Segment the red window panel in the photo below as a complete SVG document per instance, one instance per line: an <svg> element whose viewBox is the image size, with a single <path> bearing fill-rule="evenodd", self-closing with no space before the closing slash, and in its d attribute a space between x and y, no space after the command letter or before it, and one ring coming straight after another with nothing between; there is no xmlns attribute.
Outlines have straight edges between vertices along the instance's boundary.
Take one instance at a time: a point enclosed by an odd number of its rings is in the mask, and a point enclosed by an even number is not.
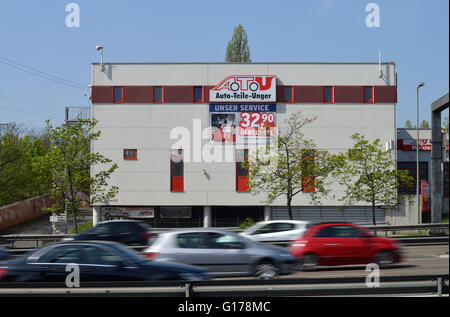
<svg viewBox="0 0 450 317"><path fill-rule="evenodd" d="M322 93L322 86L295 86L294 89L294 102L301 103L321 103L323 102Z"/></svg>
<svg viewBox="0 0 450 317"><path fill-rule="evenodd" d="M323 103L333 103L334 101L334 90L332 86L324 86L323 89Z"/></svg>
<svg viewBox="0 0 450 317"><path fill-rule="evenodd" d="M123 89L123 102L126 103L152 103L153 101L153 87L151 86L124 86Z"/></svg>
<svg viewBox="0 0 450 317"><path fill-rule="evenodd" d="M118 87L113 87L113 102L116 103L123 103L123 87L117 86Z"/></svg>
<svg viewBox="0 0 450 317"><path fill-rule="evenodd" d="M373 87L371 86L365 86L361 89L363 89L363 99L364 103L372 103L374 102L373 93Z"/></svg>
<svg viewBox="0 0 450 317"><path fill-rule="evenodd" d="M316 188L315 183L315 155L314 151L310 150L304 150L302 153L302 192L315 192Z"/></svg>
<svg viewBox="0 0 450 317"><path fill-rule="evenodd" d="M374 102L377 103L397 103L397 87L395 86L374 86Z"/></svg>
<svg viewBox="0 0 450 317"><path fill-rule="evenodd" d="M124 149L124 155L123 153L124 160L137 160L137 149Z"/></svg>
<svg viewBox="0 0 450 317"><path fill-rule="evenodd" d="M203 90L204 90L202 86L194 86L193 89L194 89L193 96L193 101L197 103L203 103L204 101L204 95Z"/></svg>
<svg viewBox="0 0 450 317"><path fill-rule="evenodd" d="M205 103L209 103L210 99L210 90L214 88L216 86L204 86L203 89L204 97L204 101Z"/></svg>
<svg viewBox="0 0 450 317"><path fill-rule="evenodd" d="M236 150L236 191L239 192L248 192L249 190L249 169L242 166L243 162L244 162L249 159L248 158L248 151L249 150L246 149L242 150Z"/></svg>
<svg viewBox="0 0 450 317"><path fill-rule="evenodd" d="M363 103L363 90L361 86L335 86L334 89L334 102L337 103Z"/></svg>
<svg viewBox="0 0 450 317"><path fill-rule="evenodd" d="M179 103L177 102L183 103L192 102L194 99L194 90L193 86L165 86L164 89L164 102L167 103Z"/></svg>
<svg viewBox="0 0 450 317"><path fill-rule="evenodd" d="M164 90L162 86L154 86L153 89L153 102L156 103L161 103L163 102Z"/></svg>
<svg viewBox="0 0 450 317"><path fill-rule="evenodd" d="M184 154L182 149L178 150L172 150L170 160L170 172L171 182L170 186L172 192L184 192Z"/></svg>
<svg viewBox="0 0 450 317"><path fill-rule="evenodd" d="M93 103L112 103L113 101L113 87L111 86L92 86L91 94L92 102Z"/></svg>

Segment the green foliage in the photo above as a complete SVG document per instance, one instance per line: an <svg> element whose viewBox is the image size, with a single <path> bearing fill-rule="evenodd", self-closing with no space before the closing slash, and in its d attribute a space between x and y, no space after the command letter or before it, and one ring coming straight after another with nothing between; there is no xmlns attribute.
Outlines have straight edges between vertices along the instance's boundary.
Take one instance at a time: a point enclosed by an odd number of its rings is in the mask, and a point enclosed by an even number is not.
<svg viewBox="0 0 450 317"><path fill-rule="evenodd" d="M109 186L107 182L110 176L117 168L117 164L108 164L112 161L98 153L90 152L90 144L100 136L100 131L93 132L97 121L93 120L80 120L76 122L63 124L54 128L47 120L46 134L50 142L49 151L39 158L34 166L36 171L40 174L47 191L57 201L47 210L54 212L67 208L68 214L74 216L75 228L77 228L76 213L83 200L79 194L83 193L90 197L89 204L101 202L116 195L118 191L117 186ZM91 167L93 171L91 176ZM105 166L104 170L100 169Z"/></svg>
<svg viewBox="0 0 450 317"><path fill-rule="evenodd" d="M249 155L249 159L242 163L244 168L249 168L249 185L250 191L254 194L262 193L268 196L264 203L268 205L279 197L285 197L289 218L293 220L291 204L293 197L301 193L307 195L317 205L320 201L320 197L325 195L329 192L326 188L327 180L330 170L328 162L329 154L325 151L317 149L313 141L305 136L301 131L304 127L315 120L315 118L308 118L303 116L301 112L297 112L285 121L283 127L279 129L277 138L272 145L265 148L256 150ZM304 190L307 188L313 188L314 190Z"/></svg>
<svg viewBox="0 0 450 317"><path fill-rule="evenodd" d="M91 220L90 222L86 222L77 226L77 230L74 229L76 228L71 229L69 233L72 234L76 233L81 233L88 230L93 227L93 223Z"/></svg>
<svg viewBox="0 0 450 317"><path fill-rule="evenodd" d="M358 203L367 203L372 206L373 218L373 224L376 225L375 216L375 206L397 206L400 201L406 197L398 195L398 187L403 186L408 186L412 181L412 177L408 175L407 171L397 170L394 159L391 154L383 149L378 138L371 143L360 134L356 133L350 137L355 142L353 147L344 152L333 156L331 161L333 178L344 188L343 196L338 199L347 204L352 205Z"/></svg>
<svg viewBox="0 0 450 317"><path fill-rule="evenodd" d="M253 226L255 224L252 218L248 217L239 225L239 229L244 229L248 227Z"/></svg>
<svg viewBox="0 0 450 317"><path fill-rule="evenodd" d="M251 61L250 56L250 52L248 44L248 40L247 35L243 27L239 24L234 30L232 38L228 43L226 51L226 55L225 62L231 62L250 63Z"/></svg>
<svg viewBox="0 0 450 317"><path fill-rule="evenodd" d="M20 136L20 131L14 127L13 129L0 136L0 206L29 198L44 193L44 189L39 175L34 171L33 166L37 159L45 154L46 150L45 142L43 137L33 136L30 135Z"/></svg>

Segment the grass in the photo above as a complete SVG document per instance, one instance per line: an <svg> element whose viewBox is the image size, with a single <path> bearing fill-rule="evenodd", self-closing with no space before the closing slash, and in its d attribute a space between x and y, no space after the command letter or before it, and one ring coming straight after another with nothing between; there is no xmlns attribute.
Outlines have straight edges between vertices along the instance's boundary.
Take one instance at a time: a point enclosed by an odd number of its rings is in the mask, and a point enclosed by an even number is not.
<svg viewBox="0 0 450 317"><path fill-rule="evenodd" d="M78 230L78 234L79 233L83 232L93 227L93 223L91 220L90 222L86 222L77 226ZM75 234L75 228L73 228L70 230L70 234Z"/></svg>

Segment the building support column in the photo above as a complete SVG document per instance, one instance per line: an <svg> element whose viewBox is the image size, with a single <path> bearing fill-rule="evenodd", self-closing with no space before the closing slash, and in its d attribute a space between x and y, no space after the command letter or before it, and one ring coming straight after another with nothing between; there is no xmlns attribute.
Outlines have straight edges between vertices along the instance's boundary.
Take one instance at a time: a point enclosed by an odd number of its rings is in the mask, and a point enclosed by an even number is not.
<svg viewBox="0 0 450 317"><path fill-rule="evenodd" d="M271 207L269 206L265 206L264 209L264 221L268 221L272 219L271 214Z"/></svg>
<svg viewBox="0 0 450 317"><path fill-rule="evenodd" d="M101 210L100 206L93 206L93 226L96 226L102 220L101 217Z"/></svg>
<svg viewBox="0 0 450 317"><path fill-rule="evenodd" d="M203 227L206 228L210 228L211 226L212 221L211 210L211 206L204 206L203 209Z"/></svg>
<svg viewBox="0 0 450 317"><path fill-rule="evenodd" d="M442 145L441 122L441 112L432 112L431 116L432 136L431 164L431 223L441 223L443 205L442 204L443 197L442 178L443 180L442 171Z"/></svg>

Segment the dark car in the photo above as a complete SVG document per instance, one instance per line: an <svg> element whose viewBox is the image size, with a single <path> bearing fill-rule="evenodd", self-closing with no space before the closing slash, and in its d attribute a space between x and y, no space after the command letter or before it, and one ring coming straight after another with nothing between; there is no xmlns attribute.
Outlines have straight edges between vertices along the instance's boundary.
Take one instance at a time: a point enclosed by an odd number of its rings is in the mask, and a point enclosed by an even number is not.
<svg viewBox="0 0 450 317"><path fill-rule="evenodd" d="M291 244L290 249L291 254L300 260L302 270L311 270L320 265L327 266L360 264L377 263L380 268L386 268L397 262L401 262L401 247L395 240L376 236L368 230L358 225L347 223L328 223L324 224L318 224L310 227L301 237Z"/></svg>
<svg viewBox="0 0 450 317"><path fill-rule="evenodd" d="M85 232L81 233L70 238L66 238L65 240L81 240L85 241L90 240L94 240L113 241L128 245L139 245L143 246L148 244L150 235L146 225L137 221L129 220L114 220L97 223L98 224Z"/></svg>
<svg viewBox="0 0 450 317"><path fill-rule="evenodd" d="M0 262L0 283L5 282L55 282L64 283L70 271L66 271L69 263L78 265L80 286L83 286L83 282L146 281L171 280L204 280L210 277L207 270L193 266L170 263L161 263L148 260L135 251L115 242L101 241L68 241L47 245L29 253L20 259Z"/></svg>
<svg viewBox="0 0 450 317"><path fill-rule="evenodd" d="M9 256L9 252L5 249L1 247L0 248L0 261L7 259Z"/></svg>

